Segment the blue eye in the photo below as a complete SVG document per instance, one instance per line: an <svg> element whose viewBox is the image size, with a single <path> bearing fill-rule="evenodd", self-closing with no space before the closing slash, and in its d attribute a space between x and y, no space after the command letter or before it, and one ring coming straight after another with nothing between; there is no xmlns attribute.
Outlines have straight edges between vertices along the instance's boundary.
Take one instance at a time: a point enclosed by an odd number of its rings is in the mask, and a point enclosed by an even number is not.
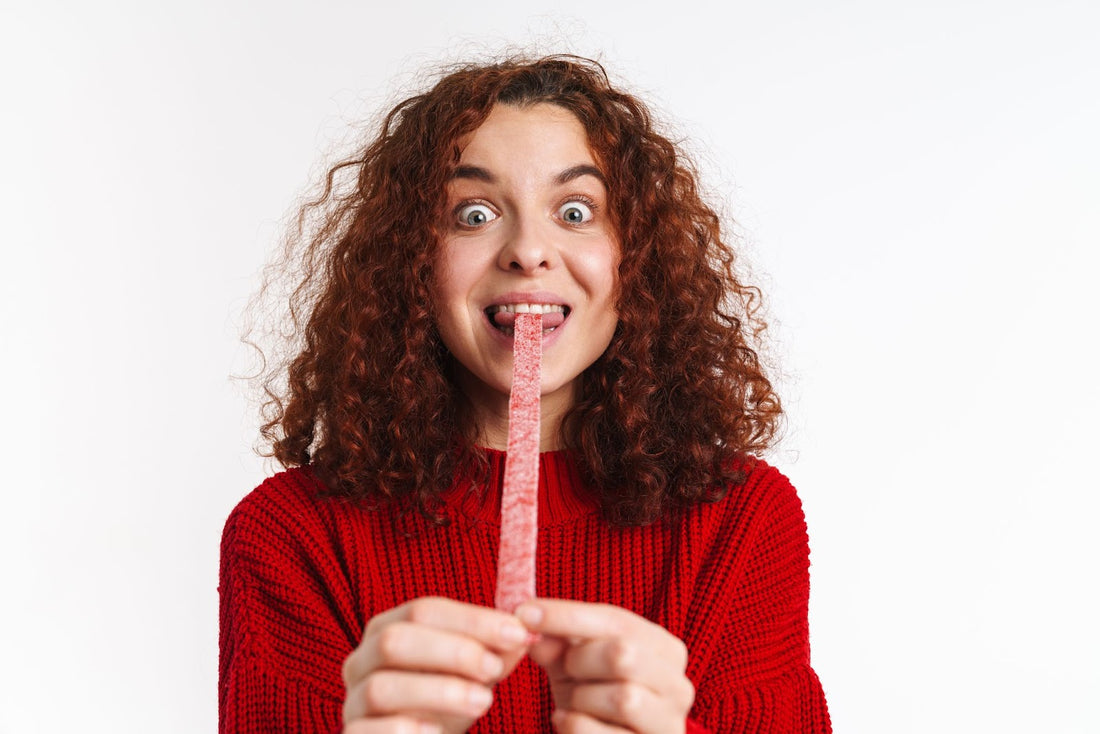
<svg viewBox="0 0 1100 734"><path fill-rule="evenodd" d="M586 223L592 219L593 215L592 208L584 202L578 201L570 201L561 206L558 212L559 216L564 222L574 225L578 225Z"/></svg>
<svg viewBox="0 0 1100 734"><path fill-rule="evenodd" d="M457 218L459 224L466 227L480 227L496 219L498 215L490 208L483 204L472 204L461 207L458 211Z"/></svg>

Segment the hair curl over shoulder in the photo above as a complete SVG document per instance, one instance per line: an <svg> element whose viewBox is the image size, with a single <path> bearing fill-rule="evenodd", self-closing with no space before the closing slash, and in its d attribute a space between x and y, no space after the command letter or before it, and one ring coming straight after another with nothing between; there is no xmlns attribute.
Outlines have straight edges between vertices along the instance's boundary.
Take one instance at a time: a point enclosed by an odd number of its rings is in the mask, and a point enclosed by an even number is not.
<svg viewBox="0 0 1100 734"><path fill-rule="evenodd" d="M608 350L583 374L581 398L563 422L563 442L575 451L611 522L643 525L671 510L720 497L727 486L744 480L744 457L769 447L783 411L755 351L764 324L758 315L760 292L736 278L734 250L723 240L719 217L701 198L693 165L675 145L657 132L643 102L613 87L599 63L569 55L457 67L446 72L429 91L401 102L384 117L378 134L360 153L330 169L319 197L302 207L297 231L275 276L296 279L290 299L291 329L299 338L296 350L265 376L262 435L274 457L286 467L310 463L333 493L374 503L391 501L438 518L439 498L461 466L484 472L485 462L473 445L474 427L436 329L429 295L445 202L445 186L458 164L461 139L479 126L495 105L557 104L577 115L607 180L610 209L620 236L619 325Z"/></svg>

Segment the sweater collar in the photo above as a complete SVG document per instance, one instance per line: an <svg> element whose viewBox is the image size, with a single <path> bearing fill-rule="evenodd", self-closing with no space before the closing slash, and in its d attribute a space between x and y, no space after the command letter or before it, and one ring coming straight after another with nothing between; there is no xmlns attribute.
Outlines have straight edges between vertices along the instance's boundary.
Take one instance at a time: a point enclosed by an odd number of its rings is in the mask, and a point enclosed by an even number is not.
<svg viewBox="0 0 1100 734"><path fill-rule="evenodd" d="M565 523L598 510L599 505L595 494L584 481L578 467L575 455L571 450L540 452L539 461L538 505L538 524L540 528ZM447 505L459 514L474 520L499 523L506 455L505 451L480 447L476 449L486 456L489 465L487 486L477 487L466 477L460 477L447 498Z"/></svg>

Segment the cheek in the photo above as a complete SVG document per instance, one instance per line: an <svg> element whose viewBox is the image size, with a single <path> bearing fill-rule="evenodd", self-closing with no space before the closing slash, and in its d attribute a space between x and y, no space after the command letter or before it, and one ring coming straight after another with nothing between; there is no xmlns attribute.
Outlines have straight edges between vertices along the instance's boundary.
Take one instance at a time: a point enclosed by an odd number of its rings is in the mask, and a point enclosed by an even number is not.
<svg viewBox="0 0 1100 734"><path fill-rule="evenodd" d="M618 272L621 259L618 246L612 241L603 246L590 248L586 250L574 261L579 277L583 278L584 284L594 298L615 291L618 278Z"/></svg>
<svg viewBox="0 0 1100 734"><path fill-rule="evenodd" d="M618 256L605 256L594 262L590 277L591 289L595 298L604 302L608 310L615 311L619 293L619 266L620 262Z"/></svg>
<svg viewBox="0 0 1100 734"><path fill-rule="evenodd" d="M458 329L458 324L456 310L455 274L445 267L437 267L428 294L432 316L440 337L446 347L450 350L454 343L454 337Z"/></svg>
<svg viewBox="0 0 1100 734"><path fill-rule="evenodd" d="M444 244L441 248L436 263L431 292L431 296L438 311L442 312L454 306L455 302L463 300L472 280L470 273L470 259L458 257L456 250Z"/></svg>

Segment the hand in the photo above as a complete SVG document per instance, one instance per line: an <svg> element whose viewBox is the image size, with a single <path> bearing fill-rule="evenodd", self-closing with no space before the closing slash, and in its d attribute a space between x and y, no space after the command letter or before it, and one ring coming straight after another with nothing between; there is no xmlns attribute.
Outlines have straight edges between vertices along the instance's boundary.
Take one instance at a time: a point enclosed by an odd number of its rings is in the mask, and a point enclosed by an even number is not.
<svg viewBox="0 0 1100 734"><path fill-rule="evenodd" d="M529 630L543 635L530 649L530 657L547 671L556 708L552 721L558 731L569 734L634 732L638 734L665 734L685 731L687 715L694 700L694 687L686 677L687 651L683 642L661 627L631 612L615 606L563 600L537 599L520 606L516 613Z"/></svg>
<svg viewBox="0 0 1100 734"><path fill-rule="evenodd" d="M493 609L440 598L420 598L373 617L367 625L360 645L346 658L343 667L346 695L343 713L345 734L424 734L429 731L444 734L464 732L489 708L492 700L491 686L509 674L526 652L532 637L514 616Z"/></svg>

